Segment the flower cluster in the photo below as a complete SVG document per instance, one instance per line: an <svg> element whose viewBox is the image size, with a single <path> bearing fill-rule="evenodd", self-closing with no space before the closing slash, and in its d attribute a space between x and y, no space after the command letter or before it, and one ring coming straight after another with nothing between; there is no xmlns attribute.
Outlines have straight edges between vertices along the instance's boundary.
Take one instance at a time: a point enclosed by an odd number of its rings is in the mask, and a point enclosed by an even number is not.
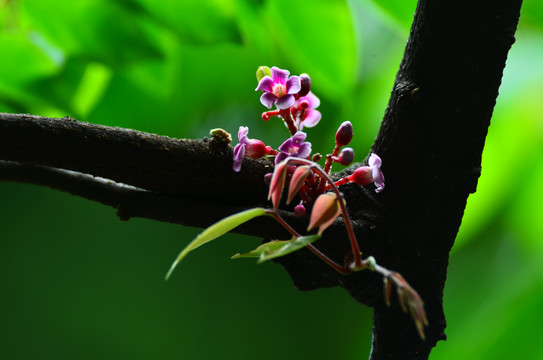
<svg viewBox="0 0 543 360"><path fill-rule="evenodd" d="M310 159L312 148L311 142L306 141L307 135L302 129L313 127L318 124L322 116L316 108L321 104L319 98L311 92L311 80L309 75L291 76L289 71L274 67L270 68L262 66L257 71L258 85L255 90L263 92L260 98L261 103L270 110L262 113L262 119L267 121L274 117L280 118L289 131L291 135L275 150L265 145L262 141L248 138L248 127L241 126L238 133L239 144L234 148L234 171L239 172L244 158L260 158L266 156L275 156L275 168L281 163L288 159ZM353 162L354 158L354 150L347 146L353 138L353 128L351 122L347 121L340 125L335 136L335 146L331 154L326 155L323 170L326 174L330 174L332 164L336 162L345 166ZM308 175L300 185L296 192L301 198L300 202L295 208L295 213L300 216L306 215L305 206L313 206L318 196L330 190L332 184L312 168ZM355 170L353 174L336 182L336 186L351 182L362 186L374 183L376 192L381 192L384 188L384 177L381 171L381 160L377 154L371 154L367 166L362 166ZM292 165L286 174L287 182L292 181L294 170L298 165ZM320 155L315 155L311 160L318 161Z"/></svg>

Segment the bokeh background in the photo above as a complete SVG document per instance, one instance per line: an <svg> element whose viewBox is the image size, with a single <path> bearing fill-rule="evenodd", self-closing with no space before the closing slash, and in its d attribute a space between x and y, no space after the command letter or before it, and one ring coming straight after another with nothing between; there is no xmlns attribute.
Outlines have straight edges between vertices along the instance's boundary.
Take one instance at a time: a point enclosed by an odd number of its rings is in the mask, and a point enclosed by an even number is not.
<svg viewBox="0 0 543 360"><path fill-rule="evenodd" d="M175 137L198 138L208 135L210 128L221 127L236 135L239 125L250 125L250 135L277 147L287 134L282 124L261 122L255 72L259 65L276 65L295 74L310 73L313 91L320 97L323 119L317 127L306 130L316 152L330 151L336 127L345 120L353 121L356 139L353 145L360 159L366 156L380 124L406 41L415 6L415 0L294 1L290 0L18 0L1 0L0 5L0 111L75 118L94 123L131 128ZM275 264L256 265L252 260L230 260L230 255L256 247L260 240L231 234L191 254L166 284L162 278L175 256L200 230L141 219L119 222L113 209L44 187L0 182L0 359L365 359L370 349L371 310L358 304L339 288L298 293L283 269ZM542 359L540 339L543 329L543 116L541 84L543 80L543 3L529 0L524 2L517 38L509 57L483 156L483 169L477 193L471 196L451 258L445 297L448 340L435 347L431 359Z"/></svg>

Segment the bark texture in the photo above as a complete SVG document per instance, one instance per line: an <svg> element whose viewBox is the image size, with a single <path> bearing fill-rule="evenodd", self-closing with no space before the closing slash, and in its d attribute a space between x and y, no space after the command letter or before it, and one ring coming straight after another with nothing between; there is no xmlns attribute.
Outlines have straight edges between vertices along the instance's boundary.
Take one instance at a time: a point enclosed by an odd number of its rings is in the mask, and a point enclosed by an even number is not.
<svg viewBox="0 0 543 360"><path fill-rule="evenodd" d="M409 316L401 312L396 301L390 309L384 306L381 277L364 271L345 276L338 274L308 251L303 250L278 260L286 269L299 289L308 290L341 285L358 301L374 308L373 346L371 359L427 359L436 342L445 338L446 323L442 305L442 299L449 254L459 227L468 195L475 191L480 172L481 156L508 51L513 43L522 0L419 0L412 29L382 124L372 150L381 156L387 187L380 195L352 184L342 186L360 245L365 256L373 255L381 265L401 273L424 299L429 320L425 341L420 339ZM55 119L19 114L0 114L0 164L0 179L41 184L82 196L116 208L121 219L138 216L188 225L204 227L225 216L245 208L265 205L267 189L262 181L263 175L271 170L269 162L246 159L240 174L232 171L232 148L218 139L180 140L124 129L89 124L69 119ZM338 220L315 245L339 263L350 250L342 221ZM238 231L262 237L284 237L283 230L271 221L265 219L249 223ZM284 212L286 219L302 230L308 223Z"/></svg>
<svg viewBox="0 0 543 360"><path fill-rule="evenodd" d="M520 14L522 0L429 0L419 1L410 35L381 128L372 150L382 156L388 187L380 200L389 213L387 226L391 233L390 242L391 250L380 261L386 266L397 269L409 279L425 301L430 323L425 343L418 339L407 330L410 326L400 314L377 306L374 313L375 324L372 359L425 358L436 341L445 338L444 329L446 324L442 306L442 297L448 262L448 255L458 231L468 195L475 192L480 171L482 150L501 81L508 51L514 42L514 35Z"/></svg>

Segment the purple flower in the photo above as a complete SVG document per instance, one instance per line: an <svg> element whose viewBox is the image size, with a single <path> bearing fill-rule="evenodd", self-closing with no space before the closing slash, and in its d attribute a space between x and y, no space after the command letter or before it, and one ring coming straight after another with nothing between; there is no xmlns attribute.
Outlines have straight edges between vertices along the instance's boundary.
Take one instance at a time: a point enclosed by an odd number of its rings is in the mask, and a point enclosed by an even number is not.
<svg viewBox="0 0 543 360"><path fill-rule="evenodd" d="M311 91L306 95L298 98L294 103L292 109L292 113L296 124L299 130L302 130L304 126L309 128L313 127L317 125L321 118L321 114L318 110L314 110L320 105L320 101Z"/></svg>
<svg viewBox="0 0 543 360"><path fill-rule="evenodd" d="M293 76L289 77L290 71L280 69L275 66L271 68L271 76L265 75L260 81L255 91L259 90L264 92L263 93L260 100L263 105L270 109L271 109L274 103L277 107L277 108L282 110L288 108L294 104L295 100L294 94L298 93L301 88L300 78L297 76Z"/></svg>
<svg viewBox="0 0 543 360"><path fill-rule="evenodd" d="M384 181L385 181L383 174L380 168L382 162L379 156L373 153L372 153L368 161L368 166L362 166L355 170L351 175L346 178L347 180L352 181L361 186L367 185L373 182L376 188L375 192L379 193L384 189L385 185Z"/></svg>
<svg viewBox="0 0 543 360"><path fill-rule="evenodd" d="M267 154L270 154L271 148L266 146L262 141L255 139L249 139L247 136L249 129L250 128L246 127L240 126L238 133L239 144L235 145L233 159L234 159L233 168L234 172L239 172L241 168L242 162L245 157L254 158L260 158Z"/></svg>
<svg viewBox="0 0 543 360"><path fill-rule="evenodd" d="M306 158L310 155L312 147L311 142L304 142L307 135L305 132L298 131L290 138L285 141L278 149L281 152L276 156L275 163L278 164L289 156L294 157Z"/></svg>
<svg viewBox="0 0 543 360"><path fill-rule="evenodd" d="M385 185L385 181L384 176L380 168L382 163L381 157L373 153L369 156L368 164L372 172L372 176L374 184L375 184L376 188L375 192L379 193L384 189Z"/></svg>

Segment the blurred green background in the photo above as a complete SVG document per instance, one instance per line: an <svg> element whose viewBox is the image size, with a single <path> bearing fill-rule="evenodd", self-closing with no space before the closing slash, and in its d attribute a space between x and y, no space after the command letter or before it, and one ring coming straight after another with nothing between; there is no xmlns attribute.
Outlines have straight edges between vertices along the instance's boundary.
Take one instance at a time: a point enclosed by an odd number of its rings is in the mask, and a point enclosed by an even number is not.
<svg viewBox="0 0 543 360"><path fill-rule="evenodd" d="M342 121L351 120L355 128L355 149L360 160L366 155L378 129L406 41L415 6L415 0L294 1L290 0L76 0L5 0L0 3L0 111L75 118L100 124L126 127L175 137L196 138L206 136L210 128L221 127L235 135L240 124L250 126L250 137L260 138L276 148L287 134L279 122L262 123L254 70L260 65L276 65L295 74L310 73L313 91L321 98L322 122L307 133L315 151L326 152L334 145L331 135ZM231 235L190 255L166 284L162 278L178 251L201 230L140 219L119 222L110 208L46 188L22 184L0 183L0 300L0 359L365 359L370 349L371 310L359 305L340 289L298 293L283 269L275 264L257 265L251 260L230 261L230 255L256 247L259 239ZM431 359L542 359L540 337L543 330L543 119L541 83L543 79L543 4L534 0L524 2L516 43L511 51L483 157L483 171L477 193L469 199L463 224L452 254L445 294L448 339L434 349Z"/></svg>

